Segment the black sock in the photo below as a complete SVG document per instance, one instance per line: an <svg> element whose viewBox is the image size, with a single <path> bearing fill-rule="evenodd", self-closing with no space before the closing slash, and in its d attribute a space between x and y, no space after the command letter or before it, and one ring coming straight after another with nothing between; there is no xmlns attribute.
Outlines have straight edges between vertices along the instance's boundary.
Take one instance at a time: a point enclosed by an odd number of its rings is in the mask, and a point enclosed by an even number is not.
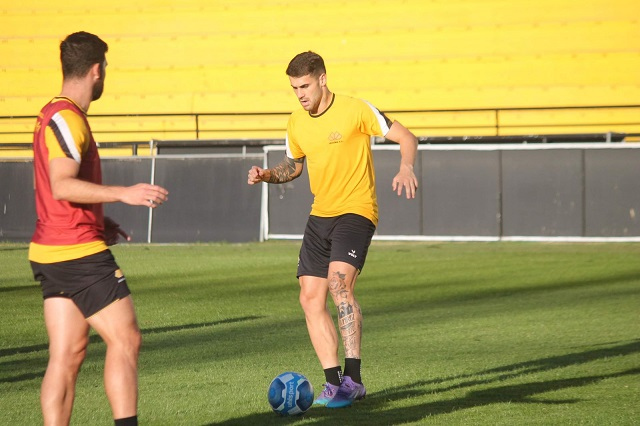
<svg viewBox="0 0 640 426"><path fill-rule="evenodd" d="M362 383L361 376L361 359L355 358L345 358L345 366L344 375L349 377L355 382L360 384Z"/></svg>
<svg viewBox="0 0 640 426"><path fill-rule="evenodd" d="M341 366L337 366L330 368L324 369L325 377L327 382L334 385L338 386L341 384L342 380L342 375L343 377Z"/></svg>
<svg viewBox="0 0 640 426"><path fill-rule="evenodd" d="M117 419L114 420L115 424L115 426L138 426L138 421L137 416L138 415L130 417Z"/></svg>

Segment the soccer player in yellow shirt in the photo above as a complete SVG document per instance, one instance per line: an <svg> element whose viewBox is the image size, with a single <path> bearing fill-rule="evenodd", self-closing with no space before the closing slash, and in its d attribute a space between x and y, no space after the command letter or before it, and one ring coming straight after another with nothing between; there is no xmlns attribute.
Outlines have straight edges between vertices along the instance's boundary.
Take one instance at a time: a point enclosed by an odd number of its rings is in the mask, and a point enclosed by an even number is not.
<svg viewBox="0 0 640 426"><path fill-rule="evenodd" d="M413 169L417 150L417 138L399 122L392 120L366 101L332 93L328 88L326 70L322 57L311 51L298 54L291 60L286 71L293 90L303 108L291 114L287 127L285 159L274 167L266 169L254 166L248 171L248 184L263 182L278 184L288 182L300 176L306 158L311 190L314 200L301 245L297 275L300 286L300 302L304 312L310 339L325 373L326 381L323 391L313 404L333 408L346 407L367 394L360 375L361 355L362 313L354 293L357 278L364 265L368 249L378 222L378 211L373 160L370 144L370 136L382 136L399 144L401 157L399 170L392 182L392 188L400 196L404 190L408 199L414 199L418 183ZM345 355L344 374L338 359L338 333L326 305L330 293L338 312L338 324Z"/></svg>

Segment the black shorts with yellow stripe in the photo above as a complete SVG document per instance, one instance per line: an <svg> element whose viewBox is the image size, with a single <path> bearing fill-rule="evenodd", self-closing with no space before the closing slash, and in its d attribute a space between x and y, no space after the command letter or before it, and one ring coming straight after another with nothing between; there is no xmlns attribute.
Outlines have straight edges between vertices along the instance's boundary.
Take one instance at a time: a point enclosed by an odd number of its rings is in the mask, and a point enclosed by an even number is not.
<svg viewBox="0 0 640 426"><path fill-rule="evenodd" d="M39 281L42 289L44 299L55 297L62 297L71 299L81 311L86 319L118 300L127 297L130 293L125 277L117 265L111 252L107 249L101 252L81 258L72 260L48 264L44 264L31 261L31 265L35 280Z"/></svg>

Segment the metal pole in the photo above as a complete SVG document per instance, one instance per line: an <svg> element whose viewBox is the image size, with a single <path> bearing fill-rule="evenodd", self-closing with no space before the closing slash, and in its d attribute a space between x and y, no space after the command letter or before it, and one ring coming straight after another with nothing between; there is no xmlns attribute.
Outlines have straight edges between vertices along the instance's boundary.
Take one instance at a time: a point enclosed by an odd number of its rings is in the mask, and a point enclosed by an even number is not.
<svg viewBox="0 0 640 426"><path fill-rule="evenodd" d="M153 138L149 143L150 147L151 163L151 170L150 183L153 185L155 181L155 166L156 158L154 150L154 146L155 144ZM151 243L152 237L151 239L153 220L153 208L149 207L148 230L147 243Z"/></svg>

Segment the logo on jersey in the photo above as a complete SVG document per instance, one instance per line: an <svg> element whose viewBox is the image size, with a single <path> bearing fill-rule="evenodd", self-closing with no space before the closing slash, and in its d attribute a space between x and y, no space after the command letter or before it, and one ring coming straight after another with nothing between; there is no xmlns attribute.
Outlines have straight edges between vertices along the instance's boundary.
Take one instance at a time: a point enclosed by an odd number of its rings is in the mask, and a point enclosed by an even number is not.
<svg viewBox="0 0 640 426"><path fill-rule="evenodd" d="M339 132L335 131L329 134L328 139L330 144L341 143L342 141L342 136Z"/></svg>
<svg viewBox="0 0 640 426"><path fill-rule="evenodd" d="M352 251L348 252L348 255L354 258L358 258L357 257L355 250L350 250Z"/></svg>

